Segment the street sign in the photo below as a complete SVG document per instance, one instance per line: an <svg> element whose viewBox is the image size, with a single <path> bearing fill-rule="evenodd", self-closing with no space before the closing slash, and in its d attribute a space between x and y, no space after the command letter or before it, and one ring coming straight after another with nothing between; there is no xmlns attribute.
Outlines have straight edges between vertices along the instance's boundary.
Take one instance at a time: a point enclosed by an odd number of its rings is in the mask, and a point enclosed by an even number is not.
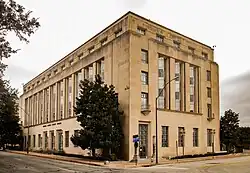
<svg viewBox="0 0 250 173"><path fill-rule="evenodd" d="M137 135L133 135L133 141L134 143L139 142L139 136Z"/></svg>

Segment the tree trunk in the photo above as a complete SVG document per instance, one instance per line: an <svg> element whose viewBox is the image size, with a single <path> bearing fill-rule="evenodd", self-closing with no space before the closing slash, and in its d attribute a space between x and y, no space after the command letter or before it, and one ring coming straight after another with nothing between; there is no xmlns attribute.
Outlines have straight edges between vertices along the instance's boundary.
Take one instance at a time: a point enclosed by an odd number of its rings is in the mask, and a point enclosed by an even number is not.
<svg viewBox="0 0 250 173"><path fill-rule="evenodd" d="M92 156L95 157L96 157L95 150L95 148L92 148Z"/></svg>

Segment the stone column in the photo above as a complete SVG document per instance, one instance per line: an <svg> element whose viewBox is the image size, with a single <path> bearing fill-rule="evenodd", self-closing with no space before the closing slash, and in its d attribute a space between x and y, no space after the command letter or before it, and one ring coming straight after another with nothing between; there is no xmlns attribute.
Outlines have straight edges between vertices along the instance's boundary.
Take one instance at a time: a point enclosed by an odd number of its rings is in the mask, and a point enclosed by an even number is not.
<svg viewBox="0 0 250 173"><path fill-rule="evenodd" d="M97 63L95 61L93 64L93 81L95 81L95 77L97 73L96 74L97 70L96 72L97 68Z"/></svg>
<svg viewBox="0 0 250 173"><path fill-rule="evenodd" d="M169 84L170 88L170 108L171 110L175 110L175 81L171 81ZM175 59L171 58L170 59L170 80L174 79L175 77Z"/></svg>
<svg viewBox="0 0 250 173"><path fill-rule="evenodd" d="M185 89L184 87L185 91L185 101L186 109L184 111L190 112L190 70L189 63L185 63Z"/></svg>

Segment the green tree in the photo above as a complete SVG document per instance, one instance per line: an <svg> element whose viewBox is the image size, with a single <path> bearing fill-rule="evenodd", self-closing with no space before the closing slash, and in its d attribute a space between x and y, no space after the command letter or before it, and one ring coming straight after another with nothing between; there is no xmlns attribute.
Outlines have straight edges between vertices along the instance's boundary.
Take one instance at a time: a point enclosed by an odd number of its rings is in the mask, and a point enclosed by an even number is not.
<svg viewBox="0 0 250 173"><path fill-rule="evenodd" d="M2 74L5 67L6 67L1 61L4 58L9 58L13 53L17 53L18 50L11 47L10 43L7 39L7 35L10 33L14 33L19 39L19 40L27 43L29 42L28 37L35 32L35 30L39 28L40 25L37 18L31 17L31 11L25 10L25 9L22 5L18 4L13 0L0 0L0 62L0 67Z"/></svg>
<svg viewBox="0 0 250 173"><path fill-rule="evenodd" d="M223 144L226 146L226 150L229 152L233 152L234 148L239 144L239 123L239 114L234 112L230 109L226 111L225 112L224 116L221 117L220 124L220 136L221 144Z"/></svg>
<svg viewBox="0 0 250 173"><path fill-rule="evenodd" d="M241 146L245 149L250 149L250 127L240 127L239 130L239 138L240 142L239 142Z"/></svg>
<svg viewBox="0 0 250 173"><path fill-rule="evenodd" d="M1 79L0 80L0 146L5 147L5 144L20 144L21 137L22 135L21 131L21 127L19 123L18 110L18 103L17 90L13 89L10 87L8 82Z"/></svg>
<svg viewBox="0 0 250 173"><path fill-rule="evenodd" d="M76 100L76 107L73 109L77 116L77 120L80 124L82 128L78 134L71 137L71 141L76 145L81 147L83 149L88 149L92 150L93 157L95 155L95 149L103 149L103 155L107 157L110 153L110 151L115 154L118 153L121 146L121 141L123 136L121 126L121 120L123 112L119 110L118 95L115 91L115 87L111 85L109 86L103 83L100 76L98 74L93 82L87 80L81 81L80 86L80 96Z"/></svg>

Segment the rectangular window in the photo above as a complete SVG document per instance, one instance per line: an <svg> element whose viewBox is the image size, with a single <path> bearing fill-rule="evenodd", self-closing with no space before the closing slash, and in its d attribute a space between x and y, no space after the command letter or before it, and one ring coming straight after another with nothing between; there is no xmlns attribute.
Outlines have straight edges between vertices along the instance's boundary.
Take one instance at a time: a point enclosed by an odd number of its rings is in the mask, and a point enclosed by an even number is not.
<svg viewBox="0 0 250 173"><path fill-rule="evenodd" d="M181 96L180 98L181 92L181 78L180 80L181 76L181 62L177 61L175 63L175 77L179 77L175 80L175 109L176 111L180 111L181 109Z"/></svg>
<svg viewBox="0 0 250 173"><path fill-rule="evenodd" d="M207 61L208 57L208 54L204 52L202 52L202 58L206 59Z"/></svg>
<svg viewBox="0 0 250 173"><path fill-rule="evenodd" d="M199 93L198 86L199 88L198 73L198 67L191 65L189 66L190 74L189 78L190 80L190 84L189 82L190 86L190 112L197 112L198 110L199 101L198 99ZM197 106L195 109L195 105Z"/></svg>
<svg viewBox="0 0 250 173"><path fill-rule="evenodd" d="M180 49L180 42L175 40L173 42L175 48Z"/></svg>
<svg viewBox="0 0 250 173"><path fill-rule="evenodd" d="M207 97L210 98L211 98L211 88L208 87L207 90Z"/></svg>
<svg viewBox="0 0 250 173"><path fill-rule="evenodd" d="M145 35L146 30L140 27L137 27L137 31L136 29L137 33L144 35Z"/></svg>
<svg viewBox="0 0 250 173"><path fill-rule="evenodd" d="M185 135L185 131L184 127L178 127L178 146L180 147L184 147L184 141Z"/></svg>
<svg viewBox="0 0 250 173"><path fill-rule="evenodd" d="M39 135L38 133L38 147L41 147L42 145L42 139L40 138L42 138L40 133Z"/></svg>
<svg viewBox="0 0 250 173"><path fill-rule="evenodd" d="M208 118L212 118L212 111L211 104L207 104L207 111L208 115L207 113Z"/></svg>
<svg viewBox="0 0 250 173"><path fill-rule="evenodd" d="M141 50L141 59L142 63L148 64L148 51L146 50Z"/></svg>
<svg viewBox="0 0 250 173"><path fill-rule="evenodd" d="M72 79L70 76L67 81L68 81L68 99L67 97L68 103L68 117L71 117L72 113Z"/></svg>
<svg viewBox="0 0 250 173"><path fill-rule="evenodd" d="M60 97L59 101L60 99L60 105L59 103L60 107L59 108L60 112L59 119L62 119L63 117L63 112L64 98L64 83L62 80L60 83L59 81L59 85Z"/></svg>
<svg viewBox="0 0 250 173"><path fill-rule="evenodd" d="M44 136L45 148L46 150L48 147L48 136L47 132L44 132Z"/></svg>
<svg viewBox="0 0 250 173"><path fill-rule="evenodd" d="M211 147L212 145L212 129L207 129L207 146Z"/></svg>
<svg viewBox="0 0 250 173"><path fill-rule="evenodd" d="M148 106L148 93L141 93L141 107L142 109L146 109Z"/></svg>
<svg viewBox="0 0 250 173"><path fill-rule="evenodd" d="M79 97L80 89L80 85L79 87L80 83L81 79L82 81L82 72L80 71L78 72L76 72L75 77L76 78L75 81L76 82L75 87L75 93L76 97Z"/></svg>
<svg viewBox="0 0 250 173"><path fill-rule="evenodd" d="M193 147L198 147L198 128L193 128Z"/></svg>
<svg viewBox="0 0 250 173"><path fill-rule="evenodd" d="M33 148L37 147L36 146L36 135L33 135Z"/></svg>
<svg viewBox="0 0 250 173"><path fill-rule="evenodd" d="M92 46L88 49L89 53L92 53L93 52L95 47L93 46Z"/></svg>
<svg viewBox="0 0 250 173"><path fill-rule="evenodd" d="M97 62L96 74L99 74L103 82L104 80L104 59L102 59Z"/></svg>
<svg viewBox="0 0 250 173"><path fill-rule="evenodd" d="M32 136L28 135L28 146L31 147L31 137Z"/></svg>
<svg viewBox="0 0 250 173"><path fill-rule="evenodd" d="M103 38L100 42L102 47L107 41L107 37Z"/></svg>
<svg viewBox="0 0 250 173"><path fill-rule="evenodd" d="M168 147L169 146L169 142L168 141L169 139L168 132L169 134L168 129L169 129L168 126L162 126L162 147Z"/></svg>
<svg viewBox="0 0 250 173"><path fill-rule="evenodd" d="M211 81L211 71L207 70L207 81Z"/></svg>
<svg viewBox="0 0 250 173"><path fill-rule="evenodd" d="M156 35L156 40L160 42L164 42L164 36L157 34Z"/></svg>
<svg viewBox="0 0 250 173"><path fill-rule="evenodd" d="M51 109L51 115L52 113L51 117L51 121L54 121L55 120L56 106L57 103L56 102L57 98L56 100L56 85L53 85L52 88L52 94Z"/></svg>
<svg viewBox="0 0 250 173"><path fill-rule="evenodd" d="M65 147L69 147L69 131L65 131Z"/></svg>
<svg viewBox="0 0 250 173"><path fill-rule="evenodd" d="M164 109L166 107L165 94L166 93L164 88L166 75L165 73L166 71L166 67L167 63L166 65L167 60L163 56L159 55L158 62L158 95L160 95L158 99L158 108Z"/></svg>
<svg viewBox="0 0 250 173"><path fill-rule="evenodd" d="M191 54L194 54L195 49L192 47L188 46L188 49Z"/></svg>
<svg viewBox="0 0 250 173"><path fill-rule="evenodd" d="M114 32L116 38L117 37L122 33L122 28L119 29Z"/></svg>
<svg viewBox="0 0 250 173"><path fill-rule="evenodd" d="M148 72L141 71L141 81L143 85L148 85Z"/></svg>

